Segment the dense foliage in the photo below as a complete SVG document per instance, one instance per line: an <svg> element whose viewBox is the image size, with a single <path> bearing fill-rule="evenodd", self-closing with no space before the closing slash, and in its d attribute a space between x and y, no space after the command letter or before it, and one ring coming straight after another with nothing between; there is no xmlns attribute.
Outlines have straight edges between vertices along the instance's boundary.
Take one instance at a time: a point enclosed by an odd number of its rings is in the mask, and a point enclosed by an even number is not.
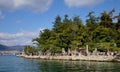
<svg viewBox="0 0 120 72"><path fill-rule="evenodd" d="M39 51L35 48L30 46L25 46L24 51L25 54L28 55L36 55L38 52Z"/></svg>
<svg viewBox="0 0 120 72"><path fill-rule="evenodd" d="M120 14L117 16L113 16L114 9L113 9L109 12L105 12L107 11L102 12L100 16L96 17L95 15L94 17L94 13L93 11L88 13L86 21L86 24L83 24L82 20L78 17L80 16L74 16L73 18L69 18L68 15L65 15L63 19L59 16L56 16L55 21L52 23L54 24L53 29L44 29L44 30L40 32L39 37L33 39L33 43L34 41L38 46L42 52L50 51L50 52L54 53L58 53L62 51L62 48L64 48L67 53L68 51L68 49L73 50L79 48L85 48L86 45L89 45L89 49L92 50L95 48L98 48L98 50L103 51L109 50L108 49L113 51L114 50L120 50ZM114 19L117 19L117 22L114 21Z"/></svg>

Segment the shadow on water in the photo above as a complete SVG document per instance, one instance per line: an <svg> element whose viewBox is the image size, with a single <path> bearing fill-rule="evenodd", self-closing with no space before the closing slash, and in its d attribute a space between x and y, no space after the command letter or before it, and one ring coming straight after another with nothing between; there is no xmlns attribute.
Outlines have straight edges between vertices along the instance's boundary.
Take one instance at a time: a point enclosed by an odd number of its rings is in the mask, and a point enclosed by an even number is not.
<svg viewBox="0 0 120 72"><path fill-rule="evenodd" d="M41 60L37 63L39 63L39 68L41 71L42 72L120 72L119 66L120 68L120 63L105 62L96 62L82 61L62 61L48 60Z"/></svg>
<svg viewBox="0 0 120 72"><path fill-rule="evenodd" d="M61 61L55 60L47 60L33 59L29 59L21 58L13 56L0 56L0 72L120 72L120 63L104 62L98 62L82 61L67 61L59 60Z"/></svg>

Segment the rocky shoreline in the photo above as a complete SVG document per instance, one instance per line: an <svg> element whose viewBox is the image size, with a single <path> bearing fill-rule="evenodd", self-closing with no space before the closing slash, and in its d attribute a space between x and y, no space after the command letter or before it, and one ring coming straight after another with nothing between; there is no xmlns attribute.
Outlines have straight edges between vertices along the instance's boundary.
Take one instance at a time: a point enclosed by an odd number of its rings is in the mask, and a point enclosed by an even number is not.
<svg viewBox="0 0 120 72"><path fill-rule="evenodd" d="M33 55L35 56L21 55L17 55L18 57L22 57L32 59L41 59L54 60L66 60L79 61L94 61L107 62L120 62L120 59L116 59L116 57L112 56L102 56L104 55L100 56L97 56L93 55L87 56L81 55L83 56L39 56Z"/></svg>
<svg viewBox="0 0 120 72"><path fill-rule="evenodd" d="M108 62L120 62L120 56L119 52L108 52L110 51L106 52L101 52L97 51L97 50L96 48L93 52L89 52L88 45L86 45L86 49L78 49L81 51L73 50L75 51L68 50L68 52L65 52L64 48L63 50L62 48L62 53L58 54L60 53L51 54L50 52L46 53L40 52L38 54L34 54L30 53L31 54L27 54L24 52L22 52L22 53L16 56L21 57L33 59L40 59L55 60L65 60L80 61L93 61Z"/></svg>

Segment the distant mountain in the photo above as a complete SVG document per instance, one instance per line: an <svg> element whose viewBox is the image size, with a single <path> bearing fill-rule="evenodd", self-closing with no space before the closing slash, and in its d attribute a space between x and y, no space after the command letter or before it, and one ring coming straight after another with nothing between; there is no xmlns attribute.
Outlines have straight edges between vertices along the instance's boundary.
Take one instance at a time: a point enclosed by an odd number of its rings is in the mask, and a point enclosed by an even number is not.
<svg viewBox="0 0 120 72"><path fill-rule="evenodd" d="M0 51L9 50L9 47L8 47L4 45L1 45L0 43Z"/></svg>
<svg viewBox="0 0 120 72"><path fill-rule="evenodd" d="M10 49L15 50L23 51L21 50L23 50L25 46L22 46L18 45L16 46L10 46Z"/></svg>
<svg viewBox="0 0 120 72"><path fill-rule="evenodd" d="M23 50L25 46L19 46L21 45L13 46L7 46L0 44L0 51L4 51L15 50L22 51Z"/></svg>

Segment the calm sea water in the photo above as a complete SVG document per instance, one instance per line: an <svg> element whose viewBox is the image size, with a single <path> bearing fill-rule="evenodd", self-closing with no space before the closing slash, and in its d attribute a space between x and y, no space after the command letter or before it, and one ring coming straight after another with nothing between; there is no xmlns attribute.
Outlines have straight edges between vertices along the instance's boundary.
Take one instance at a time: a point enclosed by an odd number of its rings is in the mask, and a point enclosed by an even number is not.
<svg viewBox="0 0 120 72"><path fill-rule="evenodd" d="M97 62L81 61L64 61L48 60L43 60L29 59L21 58L14 56L0 56L0 72L120 72L120 63L104 62Z"/></svg>

